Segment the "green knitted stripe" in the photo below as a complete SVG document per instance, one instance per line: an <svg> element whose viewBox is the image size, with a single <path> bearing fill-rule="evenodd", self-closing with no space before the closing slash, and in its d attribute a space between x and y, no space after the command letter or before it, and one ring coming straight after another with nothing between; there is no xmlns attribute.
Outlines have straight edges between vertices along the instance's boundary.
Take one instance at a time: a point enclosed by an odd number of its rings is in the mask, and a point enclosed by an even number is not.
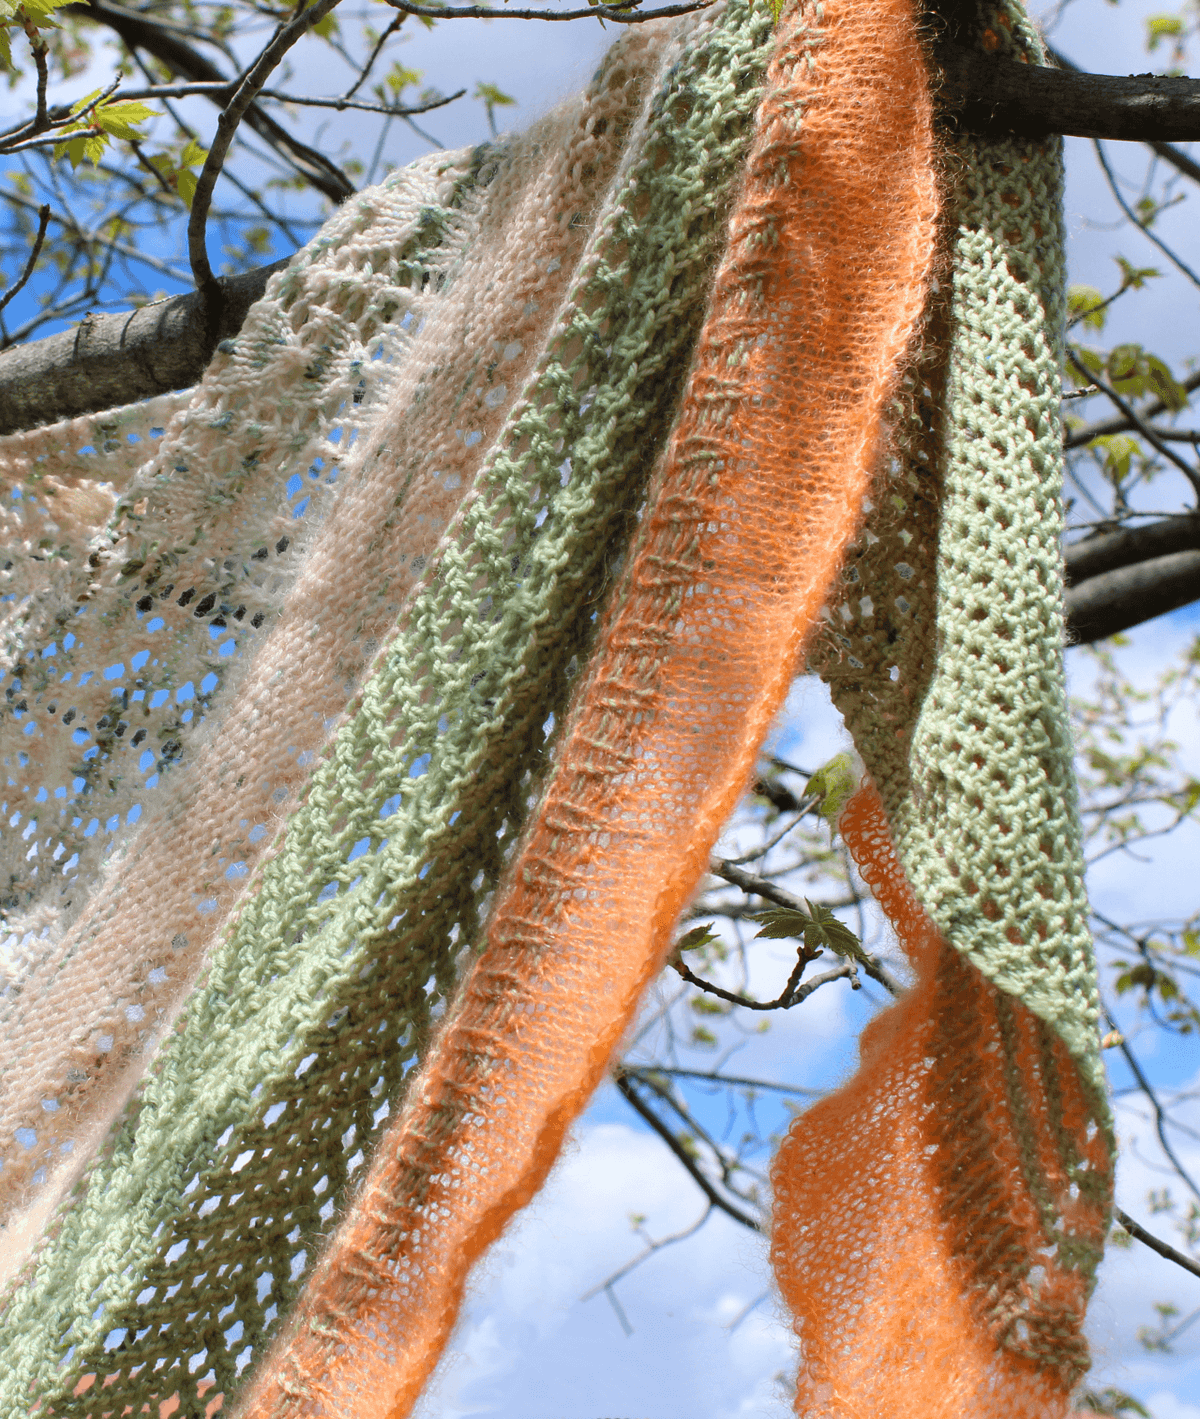
<svg viewBox="0 0 1200 1419"><path fill-rule="evenodd" d="M546 750L549 716L564 707L572 658L584 651L611 557L622 545L655 451L662 443L699 319L734 180L747 141L771 32L766 8L733 2L680 58L654 101L648 135L602 220L547 357L522 395L469 503L439 550L435 572L413 600L386 658L313 778L279 855L262 870L257 888L131 1113L9 1309L1 1394L13 1407L34 1388L58 1414L84 1412L66 1398L82 1374L121 1367L121 1378L102 1393L105 1410L180 1390L184 1413L199 1412L198 1383L211 1375L228 1400L240 1373L290 1304L339 1208L346 1184L396 1097L454 975L454 955L471 940L535 784L530 768ZM124 1331L119 1355L102 1353L109 1331Z"/></svg>
<svg viewBox="0 0 1200 1419"><path fill-rule="evenodd" d="M949 940L962 947L987 976L1051 1024L1098 1083L1097 998L1089 935L1062 661L1061 480L1058 349L1062 321L1061 172L1059 147L1042 152L1013 142L977 144L959 196L950 307L952 334L946 403L937 592L938 656L909 750L912 792L888 804L902 859L922 901Z"/></svg>

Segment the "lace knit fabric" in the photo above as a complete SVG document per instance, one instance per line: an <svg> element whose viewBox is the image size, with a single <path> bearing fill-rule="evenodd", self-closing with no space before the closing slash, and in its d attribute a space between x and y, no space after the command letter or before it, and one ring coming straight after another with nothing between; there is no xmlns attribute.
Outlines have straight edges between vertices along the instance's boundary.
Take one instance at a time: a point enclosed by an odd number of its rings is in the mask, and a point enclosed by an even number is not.
<svg viewBox="0 0 1200 1419"><path fill-rule="evenodd" d="M162 816L114 848L75 929L39 948L49 987L13 989L14 1035L30 1053L12 1064L4 1183L14 1267L71 1176L66 1167L137 1088L75 1202L58 1216L6 1311L5 1405L33 1392L56 1412L91 1413L89 1375L102 1377L96 1412L176 1394L193 1407L208 1390L228 1395L298 1290L453 981L455 958L471 940L544 759L546 741L619 545L673 412L756 104L770 21L735 5L673 34L639 29L617 45L586 96L509 146L405 170L359 211L396 354L386 370L367 341L347 345L324 418L347 412L364 433L337 441L337 493L290 588L281 588L271 643L251 656L220 722L200 730L192 801L173 783ZM264 385L260 362L298 280L292 267L190 403L204 411L215 386L234 405ZM281 362L296 383L319 363L302 310ZM309 448L263 477L292 536L287 478L316 460ZM234 501L245 459L234 456L207 501ZM351 262L336 233L317 242L311 264ZM385 379L370 406L351 404L362 380ZM139 630L144 580L122 598ZM390 639L357 689L354 685L391 621ZM233 503L226 515L240 529L256 510ZM371 206L389 213L376 248ZM252 548L274 550L275 522ZM63 1049L63 1001L75 1023Z"/></svg>
<svg viewBox="0 0 1200 1419"><path fill-rule="evenodd" d="M791 9L774 33L768 6L727 0L700 15L623 34L586 92L520 137L419 163L351 202L279 277L194 392L0 441L10 559L4 617L7 919L0 1188L5 1301L0 1411L91 1418L116 1413L389 1416L407 1413L446 1341L472 1263L541 1182L658 967L799 659L827 677L872 778L846 810L843 833L914 963L917 987L867 1032L859 1077L795 1123L776 1164L774 1260L800 1339L799 1412L952 1418L1060 1414L1087 1359L1079 1328L1108 1215L1111 1163L1062 689L1057 417L1061 266L1057 150L958 139L938 157L917 22L908 0L828 0ZM981 20L979 43L1041 58L1027 20L1008 6Z"/></svg>

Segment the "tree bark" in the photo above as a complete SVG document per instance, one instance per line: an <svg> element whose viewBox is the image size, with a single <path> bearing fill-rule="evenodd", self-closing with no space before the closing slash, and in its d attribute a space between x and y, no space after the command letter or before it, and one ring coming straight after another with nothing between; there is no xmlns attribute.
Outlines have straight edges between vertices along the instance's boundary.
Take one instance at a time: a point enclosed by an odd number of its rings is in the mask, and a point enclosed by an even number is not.
<svg viewBox="0 0 1200 1419"><path fill-rule="evenodd" d="M196 383L219 341L236 335L251 304L262 295L269 275L287 264L286 260L224 280L215 310L193 291L126 314L89 315L77 328L0 354L0 435L139 400ZM943 41L937 48L939 105L947 122L974 131L1040 137L1050 133L1162 143L1200 138L1200 81L1153 76L1101 76L1021 65ZM1100 533L1066 548L1068 635L1072 643L1091 643L1200 599L1200 517L1200 513L1164 519L1147 526ZM143 18L100 0L113 29ZM1108 425L1097 425L1087 432L1108 431Z"/></svg>
<svg viewBox="0 0 1200 1419"><path fill-rule="evenodd" d="M0 354L0 436L83 414L135 402L196 383L220 340L237 335L252 304L263 295L269 276L287 265L288 259L220 281L221 297L212 310L197 291L145 306L133 312L89 315L75 328Z"/></svg>
<svg viewBox="0 0 1200 1419"><path fill-rule="evenodd" d="M1009 133L1038 139L1054 133L1092 138L1150 142L1185 142L1200 138L1200 80L1153 75L1114 76L1028 65L945 43L934 51L943 78L937 95L944 115L964 129L985 134Z"/></svg>
<svg viewBox="0 0 1200 1419"><path fill-rule="evenodd" d="M1200 551L1188 551L1151 559L1100 574L1068 589L1066 603L1069 644L1092 643L1144 623L1200 599Z"/></svg>

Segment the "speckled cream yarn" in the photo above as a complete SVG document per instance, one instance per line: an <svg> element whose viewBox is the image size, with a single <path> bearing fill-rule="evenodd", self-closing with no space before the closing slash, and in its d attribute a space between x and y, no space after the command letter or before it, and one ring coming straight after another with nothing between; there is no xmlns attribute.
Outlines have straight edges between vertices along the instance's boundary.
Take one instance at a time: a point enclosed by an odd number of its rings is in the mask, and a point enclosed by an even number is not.
<svg viewBox="0 0 1200 1419"><path fill-rule="evenodd" d="M268 854L314 761L471 483L549 332L587 235L579 216L611 173L642 96L647 41L626 44L590 95L503 151L427 160L341 214L272 289L164 437L164 448L122 493L107 526L67 564L98 562L98 580L79 612L68 589L70 639L14 665L8 759L25 757L21 829L36 843L18 905L48 913L66 901L69 926L27 934L2 1006L7 1035L0 1106L0 1203L9 1217L28 1203L37 1174L67 1174L77 1155L61 1149L123 1104L262 857ZM21 644L38 646L54 629L25 625ZM43 442L84 437L75 428L45 432ZM56 1191L50 1178L32 1194L43 1208ZM502 272L508 300L484 300ZM403 452L388 451L403 430Z"/></svg>

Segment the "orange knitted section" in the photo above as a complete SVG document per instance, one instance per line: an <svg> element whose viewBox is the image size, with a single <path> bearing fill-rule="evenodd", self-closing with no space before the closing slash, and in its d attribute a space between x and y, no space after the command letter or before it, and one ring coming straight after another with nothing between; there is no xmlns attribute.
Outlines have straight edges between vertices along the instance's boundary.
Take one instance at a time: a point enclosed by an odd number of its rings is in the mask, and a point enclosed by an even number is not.
<svg viewBox="0 0 1200 1419"><path fill-rule="evenodd" d="M863 1032L859 1074L793 1123L774 1164L775 1227L772 1254L781 1291L795 1317L802 1348L796 1413L815 1419L1051 1419L1067 1412L1070 1392L1088 1366L1082 1325L1092 1269L1083 1262L1102 1243L1107 1227L1107 1144L1084 1094L1079 1071L1056 1034L1021 1004L1000 992L938 933L909 889L895 856L880 799L871 785L852 798L839 823L844 839L908 953L917 975L916 987Z"/></svg>
<svg viewBox="0 0 1200 1419"><path fill-rule="evenodd" d="M922 310L937 219L930 101L910 0L832 0L793 11L782 23L745 179L680 416L565 729L552 779L499 893L481 956L292 1320L240 1406L242 1415L404 1416L417 1396L451 1330L471 1264L540 1186L668 950L675 921L705 870L716 834L740 793L858 517L880 442L881 417Z"/></svg>

